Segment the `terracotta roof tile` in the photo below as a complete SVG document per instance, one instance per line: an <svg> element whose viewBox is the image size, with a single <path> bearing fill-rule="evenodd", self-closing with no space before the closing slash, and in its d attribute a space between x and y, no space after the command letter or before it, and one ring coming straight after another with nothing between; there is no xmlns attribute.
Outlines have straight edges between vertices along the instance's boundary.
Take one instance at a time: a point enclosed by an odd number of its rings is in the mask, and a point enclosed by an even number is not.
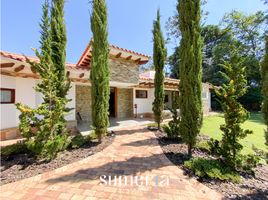
<svg viewBox="0 0 268 200"><path fill-rule="evenodd" d="M5 51L2 51L1 49L0 54L0 55L4 56L4 57L13 59L18 61L25 62L26 62L26 58L24 57L27 57L30 61L35 62L39 62L39 59L37 57L24 55L22 54L13 53ZM66 61L66 66L73 68L76 68L76 64L71 63L67 62Z"/></svg>

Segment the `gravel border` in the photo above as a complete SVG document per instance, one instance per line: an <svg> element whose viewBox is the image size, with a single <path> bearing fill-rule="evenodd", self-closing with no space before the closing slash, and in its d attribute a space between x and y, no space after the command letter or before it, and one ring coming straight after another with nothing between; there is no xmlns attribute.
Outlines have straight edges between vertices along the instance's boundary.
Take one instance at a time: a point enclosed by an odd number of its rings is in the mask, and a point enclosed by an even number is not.
<svg viewBox="0 0 268 200"><path fill-rule="evenodd" d="M241 183L234 183L227 181L220 181L207 178L208 179L196 177L191 170L187 169L183 166L184 161L188 159L187 154L187 146L180 141L179 139L173 140L168 139L165 133L156 130L155 134L162 149L167 158L174 164L184 171L186 175L194 178L200 182L204 184L210 188L215 190L224 195L224 199L241 200L268 200L268 166L259 164L255 171L255 176L243 173L241 173ZM212 157L205 152L197 148L193 150L193 157L203 157L207 158Z"/></svg>
<svg viewBox="0 0 268 200"><path fill-rule="evenodd" d="M107 136L103 138L101 143L99 143L95 140L87 143L81 147L77 149L67 149L66 151L59 153L56 158L49 162L38 160L34 157L28 154L19 154L7 157L1 157L1 171L0 178L1 182L0 185L2 185L13 182L23 179L35 176L42 173L50 171L83 159L97 153L101 151L107 147L113 142L114 136Z"/></svg>

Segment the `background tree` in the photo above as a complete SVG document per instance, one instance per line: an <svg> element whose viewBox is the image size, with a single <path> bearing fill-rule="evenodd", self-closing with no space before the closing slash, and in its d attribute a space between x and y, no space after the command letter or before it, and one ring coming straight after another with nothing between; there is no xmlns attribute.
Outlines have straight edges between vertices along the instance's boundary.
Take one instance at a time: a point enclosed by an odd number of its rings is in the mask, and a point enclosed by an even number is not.
<svg viewBox="0 0 268 200"><path fill-rule="evenodd" d="M264 117L265 123L267 127L265 131L266 144L268 147L268 34L266 37L266 43L265 54L264 58L262 62L261 72L262 78L262 90L263 100L262 107L262 111L264 115Z"/></svg>
<svg viewBox="0 0 268 200"><path fill-rule="evenodd" d="M157 18L154 22L153 29L153 39L154 43L153 52L153 61L155 69L155 76L154 80L155 88L154 94L155 98L153 104L153 110L155 118L155 120L158 125L158 129L160 130L160 124L162 120L162 112L164 108L164 77L165 79L164 72L164 68L167 52L165 47L165 43L161 29L160 20L160 10L158 10L157 13Z"/></svg>
<svg viewBox="0 0 268 200"><path fill-rule="evenodd" d="M246 75L249 87L247 93L238 100L247 108L253 110L260 110L261 100L260 74L259 70L261 58L263 57L264 41L263 39L265 27L265 20L267 20L267 16L261 11L248 15L238 11L233 11L226 14L218 25L201 25L201 32L204 42L203 60L202 64L203 72L203 82L209 82L215 85L221 85L225 81L219 72L220 70L219 64L223 64L222 59L230 56L229 45L231 44L239 47L241 56L245 57ZM173 54L168 58L171 73L171 77L178 78L177 72L180 64L178 59L175 58L179 56L179 48L177 44L175 44L176 46ZM174 19L179 15L175 13L172 23L168 22L169 36L180 40L181 31L175 31L178 30L179 21ZM215 105L216 101L212 101L212 106Z"/></svg>
<svg viewBox="0 0 268 200"><path fill-rule="evenodd" d="M19 128L22 134L26 139L27 148L36 154L47 159L51 159L55 157L58 152L63 150L69 145L68 139L65 116L69 110L66 106L68 102L66 96L70 86L66 76L65 69L65 59L66 37L65 28L57 29L60 27L65 27L64 22L64 0L57 0L53 1L51 11L53 14L50 18L49 7L49 2L46 0L43 6L43 16L40 24L41 30L41 40L40 38L41 51L34 50L40 61L39 63L35 63L26 58L28 63L37 71L42 81L37 86L35 90L43 94L43 101L37 109L32 109L26 105L18 104L15 106L21 111ZM63 39L56 39L56 37L52 37L52 26L54 26L55 32L63 37ZM53 56L61 59L56 62L53 62ZM64 87L65 94L60 93ZM36 127L34 131L32 127Z"/></svg>
<svg viewBox="0 0 268 200"><path fill-rule="evenodd" d="M92 101L92 124L96 134L97 134L99 141L101 140L102 136L107 133L107 129L109 125L109 112L108 114L109 106L109 97L110 93L109 82L109 68L108 64L109 46L108 42L107 21L107 10L105 0L93 0L93 10L91 18L91 27L93 34L93 47L91 68L90 81L91 79L92 89L91 93Z"/></svg>
<svg viewBox="0 0 268 200"><path fill-rule="evenodd" d="M226 80L226 84L223 84L219 89L215 88L217 96L218 96L221 102L222 109L224 113L225 123L220 128L223 133L222 139L220 143L220 153L223 157L228 165L235 168L241 165L240 152L244 146L239 143L239 140L245 138L248 134L252 134L252 131L248 130L243 130L240 125L245 122L249 118L249 114L245 108L239 103L238 99L246 94L247 88L247 82L245 74L245 67L243 67L244 62L242 58L237 50L232 50L231 55L228 59L222 66L226 72L222 72L222 73ZM230 46L231 49L237 48L234 46Z"/></svg>
<svg viewBox="0 0 268 200"><path fill-rule="evenodd" d="M180 96L179 101L181 117L180 130L183 140L187 143L188 147L188 153L191 157L191 152L196 143L196 138L200 131L202 124L203 119L201 94L202 88L202 55L201 51L202 43L200 32L200 0L194 0L190 1L186 0L179 0L178 6L179 18L179 25L181 33L180 54L180 82L179 86Z"/></svg>

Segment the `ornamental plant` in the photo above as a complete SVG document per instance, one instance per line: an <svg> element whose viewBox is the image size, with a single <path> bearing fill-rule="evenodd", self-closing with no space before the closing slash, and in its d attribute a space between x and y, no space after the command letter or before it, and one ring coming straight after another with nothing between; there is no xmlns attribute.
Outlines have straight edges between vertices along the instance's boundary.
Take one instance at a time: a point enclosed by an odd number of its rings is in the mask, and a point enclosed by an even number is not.
<svg viewBox="0 0 268 200"><path fill-rule="evenodd" d="M179 88L180 94L179 99L181 119L180 124L180 133L184 141L188 146L188 155L191 156L193 147L196 145L197 139L197 135L199 134L202 124L203 119L202 104L202 100L201 96L202 88L202 42L200 32L200 0L179 0L177 8L179 15L179 26L181 33L181 37L179 57L180 61L180 81Z"/></svg>
<svg viewBox="0 0 268 200"><path fill-rule="evenodd" d="M249 112L239 103L238 99L244 95L247 91L247 82L245 73L245 69L242 65L244 61L242 57L238 54L236 50L233 50L230 57L222 66L225 72L220 72L226 80L226 84L223 84L221 87L217 88L214 87L216 94L220 100L222 109L224 113L225 122L226 123L220 126L220 130L223 132L222 139L218 145L219 150L217 152L222 156L225 163L229 166L234 168L238 168L242 166L244 158L240 153L243 148L239 141L244 138L249 134L254 133L250 130L243 130L241 126L249 117Z"/></svg>
<svg viewBox="0 0 268 200"><path fill-rule="evenodd" d="M158 126L159 131L160 129L160 124L162 120L162 114L164 107L164 94L165 96L164 89L164 67L167 54L166 48L165 47L165 43L162 31L161 32L160 17L160 10L158 10L157 13L157 18L154 22L153 29L153 39L154 43L153 48L153 60L155 71L155 76L154 80L155 88L154 94L155 98L153 104L153 109L155 120Z"/></svg>
<svg viewBox="0 0 268 200"><path fill-rule="evenodd" d="M40 22L41 32L40 44L41 46L40 51L34 50L36 55L39 59L39 63L32 62L26 58L28 62L31 66L40 76L41 81L34 90L41 93L43 97L43 102L35 110L29 107L20 103L16 104L17 108L21 113L19 127L22 134L26 139L26 144L27 148L42 158L49 160L54 158L57 154L59 152L67 148L69 143L68 138L68 132L66 126L65 116L69 111L67 104L69 101L66 96L70 87L70 81L69 81L65 71L66 43L66 33L64 19L64 0L53 0L51 10L50 9L48 0L46 0L43 6L43 14L41 24Z"/></svg>
<svg viewBox="0 0 268 200"><path fill-rule="evenodd" d="M91 69L90 77L92 88L91 92L92 102L92 125L96 135L97 135L99 142L102 138L107 133L107 129L109 125L109 99L110 95L109 78L109 68L108 64L109 48L108 40L107 21L107 10L105 0L93 0L93 9L91 17L91 29L93 33L93 47Z"/></svg>

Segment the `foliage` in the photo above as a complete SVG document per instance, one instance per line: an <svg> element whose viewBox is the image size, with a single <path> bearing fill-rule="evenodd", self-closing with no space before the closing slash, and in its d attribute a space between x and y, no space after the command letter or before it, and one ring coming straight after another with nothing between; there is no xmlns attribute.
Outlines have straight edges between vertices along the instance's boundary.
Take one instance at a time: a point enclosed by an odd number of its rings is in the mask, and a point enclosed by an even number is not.
<svg viewBox="0 0 268 200"><path fill-rule="evenodd" d="M238 11L233 11L226 14L219 25L205 25L201 26L201 33L204 43L203 60L202 64L203 70L203 82L209 82L215 85L220 85L224 83L224 79L219 72L220 70L219 64L222 64L222 58L229 57L229 49L230 45L234 46L240 50L239 53L244 58L244 66L246 66L245 72L248 83L249 89L245 95L239 99L243 106L251 110L260 110L261 103L262 99L261 100L260 82L261 78L259 69L264 47L264 41L263 39L265 31L265 23L267 23L268 15L261 11L248 15ZM179 55L179 47L175 46L174 53L168 58L172 78L178 78L178 70L180 63L177 58ZM179 24L178 20L175 21L177 14L171 18L174 23L170 23L169 29L171 34L177 39L181 39L181 33L175 32Z"/></svg>
<svg viewBox="0 0 268 200"><path fill-rule="evenodd" d="M92 88L91 92L92 102L92 125L100 141L102 139L103 135L107 134L107 129L109 125L109 97L110 93L109 80L109 68L108 64L109 46L108 42L107 21L107 10L105 0L93 0L93 9L91 17L91 29L93 33L93 47L91 69L90 77Z"/></svg>
<svg viewBox="0 0 268 200"><path fill-rule="evenodd" d="M157 13L157 18L154 22L153 29L153 39L154 43L153 52L153 60L155 71L155 76L154 81L155 89L154 94L155 98L153 104L153 109L155 120L155 121L158 125L158 129L160 129L160 124L162 120L162 114L164 107L164 80L165 76L164 75L164 68L167 52L165 47L165 43L161 29L160 20L160 10L158 10Z"/></svg>
<svg viewBox="0 0 268 200"><path fill-rule="evenodd" d="M261 68L262 84L262 93L263 97L262 110L264 117L266 127L265 134L265 143L267 147L268 145L268 35L266 35L265 40L266 38L266 43L265 54L264 58L262 62ZM268 164L268 153L266 153L266 161Z"/></svg>
<svg viewBox="0 0 268 200"><path fill-rule="evenodd" d="M242 128L245 129L251 129L253 130L253 134L248 135L247 137L241 140L240 141L241 145L243 145L243 150L242 148L241 153L245 155L248 154L253 154L255 153L252 148L253 145L266 152L267 152L266 145L265 147L264 140L265 140L264 136L263 131L266 126L264 125L264 121L263 117L261 113L250 113L250 117L246 122L242 124ZM220 115L210 116L204 117L204 122L201 131L202 134L209 136L209 137L219 141L222 139L222 134L218 134L220 133L220 125L224 123L224 118L222 114L218 114Z"/></svg>
<svg viewBox="0 0 268 200"><path fill-rule="evenodd" d="M172 114L172 120L167 124L169 125L164 125L163 128L166 134L167 133L167 138L176 138L180 135L179 131L180 119L178 111L179 108L178 95L176 92L173 92L172 95L172 108L169 108L169 109Z"/></svg>
<svg viewBox="0 0 268 200"><path fill-rule="evenodd" d="M220 128L223 133L222 139L219 145L219 152L228 166L235 168L238 167L240 152L244 146L240 144L239 140L245 138L248 134L252 134L253 132L249 130L242 130L241 124L245 122L249 118L249 114L238 101L238 98L242 97L246 93L247 87L247 81L245 77L245 67L242 66L243 60L235 50L234 50L231 55L230 59L221 66L225 69L225 74L223 71L222 73L225 78L228 82L222 85L219 89L215 88L216 93L220 100L223 112L224 112L225 124L221 125Z"/></svg>
<svg viewBox="0 0 268 200"><path fill-rule="evenodd" d="M18 143L14 144L4 147L1 148L1 157L5 157L17 154L26 153L28 152L28 150L25 144L23 143Z"/></svg>
<svg viewBox="0 0 268 200"><path fill-rule="evenodd" d="M87 141L83 135L79 133L80 134L75 135L71 140L70 147L73 149L75 149L80 147L86 143Z"/></svg>
<svg viewBox="0 0 268 200"><path fill-rule="evenodd" d="M180 52L180 48L178 47L176 47L174 53L170 56L168 58L168 63L170 67L170 77L173 78L178 79L180 74L180 67L179 69L180 63L180 58L179 60L180 56L179 54Z"/></svg>
<svg viewBox="0 0 268 200"><path fill-rule="evenodd" d="M201 158L192 158L191 160L187 161L184 162L184 166L189 169L193 171L197 176L202 177L216 179L223 181L231 181L237 183L241 182L240 181L240 177L238 173L230 168L226 166L222 163L220 161L216 160Z"/></svg>
<svg viewBox="0 0 268 200"><path fill-rule="evenodd" d="M202 150L210 153L210 149L209 142L204 140L199 141L197 142L196 147Z"/></svg>
<svg viewBox="0 0 268 200"><path fill-rule="evenodd" d="M66 106L69 101L66 97L68 91L70 87L70 82L66 76L65 69L66 33L64 21L64 0L52 1L51 18L49 11L49 2L46 0L43 6L43 16L40 24L41 30L41 40L40 38L41 51L34 50L36 55L40 61L39 63L32 62L26 58L31 67L40 75L41 83L37 84L36 91L41 93L43 97L43 101L35 110L29 107L20 103L16 104L17 108L21 113L19 127L22 134L26 139L25 143L28 149L41 157L49 160L54 158L58 152L66 149L69 143L68 139L65 116L70 110Z"/></svg>
<svg viewBox="0 0 268 200"><path fill-rule="evenodd" d="M180 82L179 87L180 95L179 99L181 119L180 126L180 133L183 139L188 146L188 154L191 155L192 148L195 146L196 142L197 135L199 134L202 124L203 115L202 110L202 100L201 96L202 84L201 80L202 78L202 69L201 71L202 63L202 54L201 52L202 44L200 32L200 0L186 1L188 0L180 0L178 5L179 19L179 25L182 37L180 45Z"/></svg>

